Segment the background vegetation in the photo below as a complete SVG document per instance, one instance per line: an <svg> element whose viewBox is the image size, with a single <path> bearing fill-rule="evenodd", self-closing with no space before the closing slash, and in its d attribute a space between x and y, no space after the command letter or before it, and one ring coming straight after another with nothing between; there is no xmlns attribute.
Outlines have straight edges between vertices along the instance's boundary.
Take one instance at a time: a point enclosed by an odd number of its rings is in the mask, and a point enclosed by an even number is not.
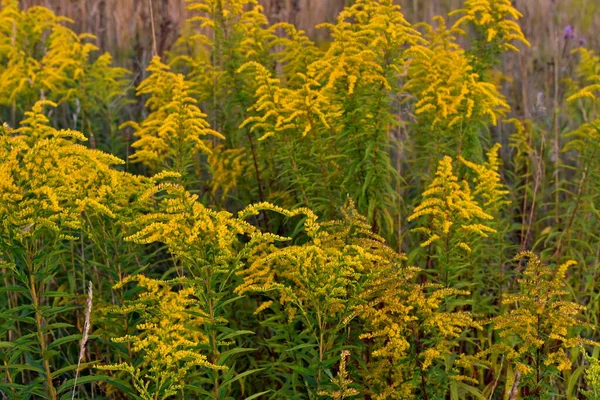
<svg viewBox="0 0 600 400"><path fill-rule="evenodd" d="M261 5L253 0L194 0L186 8L170 8L168 2L133 2L128 26L107 17L115 4L82 2L65 12L82 16L77 24L47 8L3 0L0 15L0 264L4 282L0 288L0 392L4 398L264 399L553 399L600 398L598 264L600 259L599 214L600 165L598 161L600 58L592 31L597 25L596 3L523 5L506 0L472 0L407 4L404 8L385 0L360 0L331 6L338 16L306 33L298 28L309 22L289 11L305 3ZM79 32L89 26L100 36ZM182 13L169 21L172 9Z"/></svg>

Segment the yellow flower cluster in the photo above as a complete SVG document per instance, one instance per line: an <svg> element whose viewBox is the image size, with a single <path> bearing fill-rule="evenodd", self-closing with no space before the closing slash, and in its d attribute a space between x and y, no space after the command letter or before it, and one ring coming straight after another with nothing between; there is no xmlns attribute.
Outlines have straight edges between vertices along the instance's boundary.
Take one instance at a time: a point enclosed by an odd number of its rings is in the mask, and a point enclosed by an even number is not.
<svg viewBox="0 0 600 400"><path fill-rule="evenodd" d="M347 359L350 355L350 351L345 350L341 352L341 359L339 367L338 376L331 379L332 382L336 387L338 389L332 392L324 391L319 392L319 395L328 397L334 400L342 400L359 394L359 391L348 386L352 384L352 380L347 378L348 373L346 367Z"/></svg>
<svg viewBox="0 0 600 400"><path fill-rule="evenodd" d="M431 218L429 226L416 227L416 231L421 231L427 234L428 239L420 245L423 247L428 246L437 242L446 243L453 237L458 237L457 246L468 252L472 251L469 245L464 239L472 233L485 238L489 234L496 231L484 224L477 222L483 220L493 220L492 216L485 212L475 200L467 182L458 178L453 171L452 158L445 156L439 163L436 176L423 194L423 200L408 218L408 222L426 216Z"/></svg>
<svg viewBox="0 0 600 400"><path fill-rule="evenodd" d="M112 98L123 94L124 86L124 76L128 73L125 69L110 67L111 57L106 53L92 61L91 53L98 50L97 46L87 40L96 39L91 34L77 34L63 24L72 22L68 18L56 16L51 10L45 7L30 7L26 10L21 9L17 0L4 0L0 12L0 61L0 81L2 81L2 90L0 94L0 105L8 105L25 111L39 99L47 99L58 103L78 100L84 113L98 112L100 104L104 104L113 99L101 98L100 93Z"/></svg>
<svg viewBox="0 0 600 400"><path fill-rule="evenodd" d="M195 274L205 268L222 269L227 270L231 267L230 263L237 255L237 234L255 231L250 225L233 217L230 213L223 211L219 212L211 210L198 201L198 196L191 194L180 185L160 180L172 179L178 175L162 173L153 179L158 183L141 194L141 201L145 200L154 205L155 211L138 217L132 224L138 231L126 239L139 243L147 243L160 242L166 244L169 250L182 264L183 272L191 270Z"/></svg>
<svg viewBox="0 0 600 400"><path fill-rule="evenodd" d="M365 338L382 338L380 348L372 353L377 357L391 357L396 362L405 357L410 346L409 341L416 328L422 329L430 337L435 337L437 342L428 344L427 351L422 349L422 358L419 363L425 371L437 357L443 359L465 328L479 326L468 312L447 312L442 310L442 306L447 298L459 295L468 295L468 292L429 284L420 285L410 283L410 279L416 271L412 269L407 269L399 272L406 275L399 285L393 285L388 288L381 297L371 302L370 307L360 309L370 326L381 326L381 329L361 336ZM373 304L381 304L381 308L373 307Z"/></svg>
<svg viewBox="0 0 600 400"><path fill-rule="evenodd" d="M196 100L191 96L188 84L183 75L172 73L167 65L162 64L159 57L154 57L148 68L150 75L138 86L137 95L149 95L146 105L151 111L147 118L140 124L133 122L128 122L122 126L132 126L139 139L131 145L138 149L130 160L142 162L156 170L165 167L185 175L193 161L193 156L199 152L209 153L210 149L203 140L205 136L210 135L220 138L224 138L221 134L209 128L209 124L205 119L206 115L196 106Z"/></svg>
<svg viewBox="0 0 600 400"><path fill-rule="evenodd" d="M238 72L244 72L250 68L257 73L258 83L255 89L256 102L252 109L259 115L248 117L242 125L252 124L254 129L264 129L263 139L279 131L293 128L305 135L315 130L318 123L328 131L340 124L339 119L343 105L333 101L332 94L341 91L349 95L354 94L358 87L391 89L400 74L404 72L405 47L422 41L418 32L414 30L399 11L399 7L390 1L360 0L340 13L336 24L324 24L319 27L328 27L334 40L324 54L320 54L305 37L287 25L279 25L287 31L289 38L273 41L274 45L283 47L279 57L284 62L285 80L274 78L264 66L252 62L243 66ZM298 57L306 49L310 49L307 56Z"/></svg>
<svg viewBox="0 0 600 400"><path fill-rule="evenodd" d="M227 149L222 145L218 145L211 149L207 157L207 162L210 168L211 178L210 183L212 196L216 196L219 191L222 198L226 198L229 193L236 188L243 178L248 168L248 161L246 153L243 148Z"/></svg>
<svg viewBox="0 0 600 400"><path fill-rule="evenodd" d="M144 184L137 178L117 171L111 167L124 163L119 158L87 148L75 142L87 140L80 132L68 130L56 130L48 126L48 119L43 113L43 106L55 106L51 101L36 102L32 111L28 111L21 127L14 131L6 127L0 128L0 210L1 229L5 230L6 237L12 237L23 243L31 241L36 244L35 238L40 234L53 232L55 239L74 239L74 235L82 226L82 212L113 217L120 209L129 205L129 195Z"/></svg>
<svg viewBox="0 0 600 400"><path fill-rule="evenodd" d="M455 41L456 29L447 30L443 18L438 18L439 27L435 30L429 26L428 44L411 46L409 52L412 57L408 68L409 79L405 87L408 92L416 96L415 113L422 118L426 118L427 124L433 130L447 131L453 129L462 132L476 122L487 121L495 125L500 117L510 108L505 99L494 84L482 80L479 74L475 73L465 52Z"/></svg>
<svg viewBox="0 0 600 400"><path fill-rule="evenodd" d="M585 379L590 389L583 391L584 395L591 400L600 397L600 361L598 358L594 358L587 355L587 353L583 350L586 361L588 361L589 365L586 369Z"/></svg>
<svg viewBox="0 0 600 400"><path fill-rule="evenodd" d="M149 400L177 395L179 390L189 381L191 375L197 368L226 369L224 367L211 364L205 355L199 353L198 348L208 343L208 339L200 330L209 319L197 299L194 287L185 287L183 280L165 281L151 279L141 275L127 277L116 285L117 289L131 282L136 282L138 287L143 288L137 299L125 302L123 306L107 311L128 314L134 312L140 315L141 322L136 327L138 331L135 336L129 335L112 340L117 343L130 343L132 352L142 360L135 365L123 364L107 365L99 368L106 370L124 371L132 375L135 388L142 398Z"/></svg>
<svg viewBox="0 0 600 400"><path fill-rule="evenodd" d="M499 149L501 148L501 144L495 144L487 153L487 161L482 165L471 162L459 156L459 161L472 170L475 174L473 181L475 188L473 192L474 196L482 199L482 205L488 210L492 210L497 211L502 205L510 203L505 198L509 192L501 182L501 178L499 173L500 161L498 154Z"/></svg>
<svg viewBox="0 0 600 400"><path fill-rule="evenodd" d="M361 232L351 239L349 231L343 229L340 222L333 222L322 225L316 222L316 217L310 210L301 208L289 211L263 203L246 209L241 214L242 219L264 209L275 211L289 217L306 214L304 225L309 241L302 245L294 245L278 248L274 246L267 246L269 242L286 240L273 235L263 235L264 244L253 251L250 265L239 273L245 281L235 289L237 293L256 292L275 292L280 303L286 306L291 318L295 316L297 311L314 310L320 315L322 328L332 316L338 322L352 313L352 305L357 299L352 293L353 282L359 279L360 275L386 261L382 256L373 251L370 247L378 244L383 247L381 239L369 232L368 227L362 220L354 220ZM374 242L368 247L362 245L359 239L363 234Z"/></svg>
<svg viewBox="0 0 600 400"><path fill-rule="evenodd" d="M596 103L598 100L598 94L600 91L600 57L592 50L583 47L576 50L580 57L580 60L576 70L579 87L577 91L567 98L567 102L573 102L579 99L590 99Z"/></svg>
<svg viewBox="0 0 600 400"><path fill-rule="evenodd" d="M391 88L394 77L404 72L405 47L413 45L422 41L419 33L411 27L402 14L399 7L390 0L358 0L339 14L336 24L320 24L330 30L333 41L324 56L309 67L310 72L318 82L324 82L324 89L333 89L339 80L348 94L352 94L357 86Z"/></svg>
<svg viewBox="0 0 600 400"><path fill-rule="evenodd" d="M197 90L201 101L215 101L215 96L239 96L243 79L236 71L241 60L258 62L264 65L269 65L272 55L270 51L276 38L274 27L269 28L262 6L255 0L189 0L191 4L187 7L193 16L187 20L188 25L194 26L190 34L183 36L180 40L190 41L194 47L200 44L201 48L194 51L195 54L176 56L172 62L182 62L192 69L189 80ZM186 42L186 52L189 47Z"/></svg>
<svg viewBox="0 0 600 400"><path fill-rule="evenodd" d="M377 372L370 377L376 394L374 398L381 399L407 399L414 398L414 384L408 377L414 376L414 368L419 369L424 376L434 363L445 360L458 345L460 336L468 329L481 329L480 325L469 312L448 309L447 305L454 297L470 294L468 292L432 284L415 284L415 276L419 271L414 268L396 268L391 270L382 270L375 279L371 279L361 296L365 301L365 305L357 307L356 313L364 320L366 333L361 334L360 338L375 342L371 353L374 358L373 367ZM394 380L390 383L389 376L395 376Z"/></svg>
<svg viewBox="0 0 600 400"><path fill-rule="evenodd" d="M254 62L250 62L241 67L239 73L251 68L256 72L257 87L255 92L256 102L250 110L255 111L260 115L248 117L240 127L251 124L251 131L259 130L264 132L259 140L263 140L279 132L301 127L303 136L315 131L318 123L325 128L332 129L327 121L332 121L340 115L332 107L328 98L318 90L319 83L303 74L298 75L302 82L301 88L293 90L280 87L278 78L271 78L271 73L263 66Z"/></svg>
<svg viewBox="0 0 600 400"><path fill-rule="evenodd" d="M470 23L483 32L486 42L496 42L503 50L512 50L518 52L518 49L512 42L518 41L528 46L530 45L521 30L516 20L520 19L522 15L513 5L511 0L466 0L463 9L457 10L450 13L450 16L459 14L463 16L455 23L454 27L460 27L465 24Z"/></svg>
<svg viewBox="0 0 600 400"><path fill-rule="evenodd" d="M584 344L598 346L596 342L576 336L572 336L571 327L585 327L593 329L591 325L582 321L577 317L586 307L563 299L568 293L565 281L567 270L577 263L569 261L561 265L553 271L550 267L544 265L536 255L530 252L522 252L518 258L527 260L527 265L523 273L523 277L519 279L520 289L517 293L506 295L502 302L503 306L508 307L507 311L491 320L493 327L506 342L492 347L487 353L499 352L505 354L521 373L525 375L532 374L542 361L545 365L555 365L559 371L571 369L571 361L565 350ZM534 360L541 355L542 359Z"/></svg>

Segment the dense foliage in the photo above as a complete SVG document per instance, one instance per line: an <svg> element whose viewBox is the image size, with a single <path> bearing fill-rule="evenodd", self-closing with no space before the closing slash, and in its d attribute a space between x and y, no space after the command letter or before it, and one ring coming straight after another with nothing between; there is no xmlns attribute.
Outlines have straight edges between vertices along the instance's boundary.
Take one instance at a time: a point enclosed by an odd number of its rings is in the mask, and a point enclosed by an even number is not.
<svg viewBox="0 0 600 400"><path fill-rule="evenodd" d="M73 33L67 21L42 6L21 10L17 0L2 0L0 17L0 189L0 395L9 399L123 398L128 399L553 399L600 398L599 268L600 178L600 56L590 49L577 48L578 66L566 72L548 124L516 116L503 93L501 65L507 53L529 45L517 22L521 15L508 0L465 0L463 8L429 22L412 26L392 0L357 0L343 10L335 23L320 26L330 32L330 41L318 45L289 23L269 24L256 0L192 0L188 7L195 15L169 53L154 57L138 85L129 71L112 66L110 54L99 54L91 35Z"/></svg>

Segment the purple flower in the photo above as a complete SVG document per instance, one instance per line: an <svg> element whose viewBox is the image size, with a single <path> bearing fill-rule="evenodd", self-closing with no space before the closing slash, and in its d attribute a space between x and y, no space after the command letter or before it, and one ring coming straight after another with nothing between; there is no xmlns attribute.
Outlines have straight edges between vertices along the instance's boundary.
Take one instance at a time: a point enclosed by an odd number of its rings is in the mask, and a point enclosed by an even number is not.
<svg viewBox="0 0 600 400"><path fill-rule="evenodd" d="M579 46L584 48L587 43L586 39L584 38L580 38L579 41Z"/></svg>
<svg viewBox="0 0 600 400"><path fill-rule="evenodd" d="M573 26L569 25L566 25L564 29L564 39L566 40L570 39L574 39L577 37L575 32L575 28Z"/></svg>

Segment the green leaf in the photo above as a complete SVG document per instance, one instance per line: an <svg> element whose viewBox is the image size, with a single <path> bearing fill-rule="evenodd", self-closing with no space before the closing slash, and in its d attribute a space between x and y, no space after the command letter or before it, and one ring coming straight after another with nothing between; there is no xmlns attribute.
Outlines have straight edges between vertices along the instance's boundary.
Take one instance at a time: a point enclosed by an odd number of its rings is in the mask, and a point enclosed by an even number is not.
<svg viewBox="0 0 600 400"><path fill-rule="evenodd" d="M219 341L222 341L230 339L238 336L245 335L253 335L256 333L255 332L248 330L239 330L230 333L218 338Z"/></svg>
<svg viewBox="0 0 600 400"><path fill-rule="evenodd" d="M260 368L256 369L248 370L236 375L233 379L223 382L223 387L225 387L229 386L233 383L247 376L262 370L264 370L264 368Z"/></svg>
<svg viewBox="0 0 600 400"><path fill-rule="evenodd" d="M59 369L52 372L51 375L52 379L55 379L64 373L72 370L76 370L79 366L76 364L71 364ZM80 363L79 368L83 369L98 363L98 361L90 361L92 362Z"/></svg>
<svg viewBox="0 0 600 400"><path fill-rule="evenodd" d="M252 400L257 398L261 396L271 392L273 390L269 390L265 391L257 393L245 398L244 400Z"/></svg>
<svg viewBox="0 0 600 400"><path fill-rule="evenodd" d="M243 353L255 351L258 349L256 348L236 348L220 353L218 358L217 359L217 364L220 365L224 365L231 356Z"/></svg>
<svg viewBox="0 0 600 400"><path fill-rule="evenodd" d="M124 392L129 398L138 399L142 399L136 395L133 389L123 381L110 376L104 375L86 375L77 379L77 385L89 383L99 382L103 382L108 383L115 386ZM75 378L66 381L57 389L57 393L62 393L66 391L71 391L75 383Z"/></svg>

